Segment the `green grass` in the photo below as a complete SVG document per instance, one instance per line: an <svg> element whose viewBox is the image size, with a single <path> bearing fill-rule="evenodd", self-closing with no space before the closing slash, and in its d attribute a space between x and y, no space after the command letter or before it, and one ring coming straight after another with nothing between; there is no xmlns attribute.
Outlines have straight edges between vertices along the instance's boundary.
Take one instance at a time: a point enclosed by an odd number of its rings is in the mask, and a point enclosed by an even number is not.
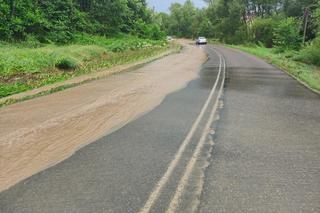
<svg viewBox="0 0 320 213"><path fill-rule="evenodd" d="M298 55L294 56L294 60L303 62L308 64L312 64L318 66L320 66L320 37L317 37L316 39L304 46L304 47L301 51L300 50Z"/></svg>
<svg viewBox="0 0 320 213"><path fill-rule="evenodd" d="M103 47L107 50L113 52L119 52L129 50L145 49L156 46L162 46L166 45L166 41L160 40L154 40L137 38L133 36L123 36L112 38L110 38L106 39L105 37L97 36L93 36L85 34L77 34L74 39L74 43L86 45L96 45L102 47Z"/></svg>
<svg viewBox="0 0 320 213"><path fill-rule="evenodd" d="M134 37L108 38L96 36L92 37L85 35L81 37L78 36L74 43L66 46L44 45L34 48L30 48L23 44L0 44L0 98L4 97L54 83L59 82L81 75L97 71L100 68L109 68L113 66L129 63L155 55L168 49L167 43L163 41L155 41L136 38Z"/></svg>
<svg viewBox="0 0 320 213"><path fill-rule="evenodd" d="M4 77L26 73L36 73L41 71L41 70L50 68L52 69L62 61L65 60L72 60L78 65L82 62L88 61L94 58L99 57L103 54L108 52L103 48L98 46L92 45L79 45L59 46L49 45L44 47L38 48L23 48L6 46L0 48L0 73L1 77Z"/></svg>
<svg viewBox="0 0 320 213"><path fill-rule="evenodd" d="M77 84L73 84L61 86L50 90L41 92L34 95L26 96L19 99L9 99L3 102L0 102L0 108L6 106L16 103L17 103L28 100L38 97L39 97L51 94L57 92L62 91L69 88L79 85L81 85L81 83ZM84 81L83 83L85 83Z"/></svg>
<svg viewBox="0 0 320 213"><path fill-rule="evenodd" d="M230 45L231 47L236 48L249 53L255 55L264 59L268 62L275 65L284 70L298 79L316 91L320 92L320 67L296 61L296 58L299 54L299 52L293 51L288 51L280 53L274 49L267 48L259 46L253 45L248 46L238 45Z"/></svg>

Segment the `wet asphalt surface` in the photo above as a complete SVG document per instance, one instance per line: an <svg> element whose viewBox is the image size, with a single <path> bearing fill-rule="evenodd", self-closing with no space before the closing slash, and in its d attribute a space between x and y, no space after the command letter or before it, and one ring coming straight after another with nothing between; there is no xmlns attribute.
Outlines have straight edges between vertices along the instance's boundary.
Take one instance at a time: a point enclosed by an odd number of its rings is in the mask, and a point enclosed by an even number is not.
<svg viewBox="0 0 320 213"><path fill-rule="evenodd" d="M223 100L224 107L219 111L220 119L212 124L215 129L213 148L207 144L201 157L209 161L208 167L204 171L203 187L198 212L320 212L320 97L302 86L286 74L256 58L227 48L217 47L227 60L227 76ZM189 83L187 87L167 96L163 103L152 111L113 133L81 149L71 157L57 165L35 175L0 194L0 213L91 212L138 212L145 203L154 187L165 172L168 166L201 110L217 77L219 60L210 46L205 48L209 55L209 59L202 67L199 78ZM195 148L209 113L207 111L196 132L171 178L150 212L165 212L185 167ZM181 212L187 212L189 201L194 198L192 194L192 185L198 175L194 174L183 197ZM195 170L204 167L201 163ZM212 149L208 157L206 152Z"/></svg>
<svg viewBox="0 0 320 213"><path fill-rule="evenodd" d="M284 73L260 60L247 54L225 48L218 48L226 57L228 70L227 75L227 80L224 98L224 107L220 113L221 119L215 125L216 133L214 137L215 144L211 155L210 164L205 173L205 183L201 198L200 212L224 212L228 213L235 212L250 212L313 213L320 212L320 96L312 92Z"/></svg>

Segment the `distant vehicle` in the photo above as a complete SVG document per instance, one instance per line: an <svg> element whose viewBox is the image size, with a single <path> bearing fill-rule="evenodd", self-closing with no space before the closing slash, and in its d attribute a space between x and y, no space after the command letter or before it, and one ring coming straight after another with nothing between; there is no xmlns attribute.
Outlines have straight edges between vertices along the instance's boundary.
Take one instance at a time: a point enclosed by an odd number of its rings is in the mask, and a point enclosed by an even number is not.
<svg viewBox="0 0 320 213"><path fill-rule="evenodd" d="M206 45L207 43L207 39L204 37L200 37L196 40L196 44L199 45Z"/></svg>
<svg viewBox="0 0 320 213"><path fill-rule="evenodd" d="M173 41L173 37L171 36L167 36L167 41Z"/></svg>

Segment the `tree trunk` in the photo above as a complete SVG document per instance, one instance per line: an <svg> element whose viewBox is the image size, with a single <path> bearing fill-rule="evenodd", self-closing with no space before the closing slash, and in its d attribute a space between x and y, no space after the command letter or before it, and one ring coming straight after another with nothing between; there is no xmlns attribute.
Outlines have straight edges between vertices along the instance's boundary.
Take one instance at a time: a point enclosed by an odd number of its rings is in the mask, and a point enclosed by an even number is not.
<svg viewBox="0 0 320 213"><path fill-rule="evenodd" d="M14 15L15 11L14 0L10 0L9 4L10 2L10 17L11 19Z"/></svg>

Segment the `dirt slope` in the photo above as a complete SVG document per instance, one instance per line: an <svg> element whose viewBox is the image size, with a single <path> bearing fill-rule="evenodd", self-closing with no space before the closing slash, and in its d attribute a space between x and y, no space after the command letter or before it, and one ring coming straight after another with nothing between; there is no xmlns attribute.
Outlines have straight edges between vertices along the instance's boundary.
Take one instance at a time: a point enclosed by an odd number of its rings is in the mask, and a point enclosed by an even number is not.
<svg viewBox="0 0 320 213"><path fill-rule="evenodd" d="M185 47L181 54L172 55L149 64L135 71L114 75L108 78L91 82L86 84L57 93L6 107L0 109L0 191L4 190L24 179L67 158L80 148L89 143L119 128L134 119L138 116L149 111L159 104L167 94L183 87L188 82L198 76L199 68L206 58L205 54L199 48L189 45L183 40Z"/></svg>

